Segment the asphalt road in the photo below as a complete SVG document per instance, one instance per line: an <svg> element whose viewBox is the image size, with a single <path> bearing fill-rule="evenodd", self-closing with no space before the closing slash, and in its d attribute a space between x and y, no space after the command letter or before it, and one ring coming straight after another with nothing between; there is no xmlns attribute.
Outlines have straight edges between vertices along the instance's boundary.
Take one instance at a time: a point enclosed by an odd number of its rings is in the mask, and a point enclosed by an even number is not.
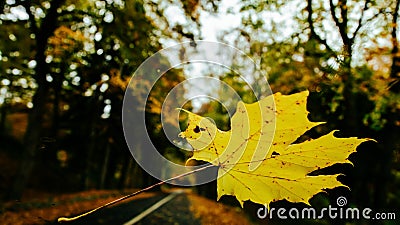
<svg viewBox="0 0 400 225"><path fill-rule="evenodd" d="M72 222L61 223L67 225L87 225L85 224L94 225L98 224L117 225L121 225L125 224L161 200L165 199L168 194L160 194L151 198L133 200L126 203L103 209L92 214ZM184 193L175 194L175 195L172 199L161 206L160 207L143 218L135 224L140 225L166 224L181 225L200 225L199 221L195 219L189 209L189 201Z"/></svg>

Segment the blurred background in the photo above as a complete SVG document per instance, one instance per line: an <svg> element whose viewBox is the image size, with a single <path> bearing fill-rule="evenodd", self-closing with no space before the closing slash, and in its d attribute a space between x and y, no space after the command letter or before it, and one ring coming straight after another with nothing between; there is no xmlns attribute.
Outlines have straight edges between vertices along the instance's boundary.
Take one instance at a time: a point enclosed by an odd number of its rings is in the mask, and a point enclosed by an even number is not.
<svg viewBox="0 0 400 225"><path fill-rule="evenodd" d="M335 201L337 196L345 195L351 207L370 208L397 212L400 207L400 98L399 1L369 0L360 1L346 0L233 1L191 0L184 1L156 0L143 1L125 0L88 1L80 0L51 0L47 1L7 0L0 2L0 193L3 213L6 209L2 203L22 199L26 196L44 194L55 196L89 190L117 190L146 187L157 181L139 167L131 156L123 135L121 114L124 92L133 73L144 60L159 50L183 41L206 40L219 41L233 45L247 54L259 65L261 73L266 76L273 92L288 94L306 90L310 91L308 106L310 120L328 122L306 133L304 138L317 137L334 129L339 129L338 137L352 136L373 138L378 142L362 144L350 158L355 166L341 165L322 172L339 172L346 175L339 178L352 190L339 189L315 196L310 202L322 206ZM146 110L146 117L149 134L161 153L170 160L183 163L191 154L170 144L163 133L160 121L161 106L168 92L179 83L190 77L191 69L181 67L170 70L167 76L162 76L151 91ZM199 102L188 102L184 107L214 119L221 130L229 130L229 118L225 109L216 101L204 100ZM230 71L217 72L209 68L200 72L213 75L231 85L246 103L256 99L238 75ZM306 224L395 224L395 221L320 220L304 222ZM216 200L216 182L192 188L200 195ZM244 209L250 217L255 217L256 204L246 203ZM222 197L222 203L238 207L233 197ZM231 58L231 68L241 67L242 58ZM299 206L282 200L274 205ZM184 98L187 93L179 92L175 98ZM253 218L253 223L268 223ZM169 61L158 63L168 67Z"/></svg>

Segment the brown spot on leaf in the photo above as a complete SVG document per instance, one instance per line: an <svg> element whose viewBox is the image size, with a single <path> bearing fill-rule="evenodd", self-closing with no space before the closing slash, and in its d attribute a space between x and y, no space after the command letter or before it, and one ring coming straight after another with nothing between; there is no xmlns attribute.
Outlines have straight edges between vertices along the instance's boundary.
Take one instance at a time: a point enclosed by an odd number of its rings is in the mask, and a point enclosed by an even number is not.
<svg viewBox="0 0 400 225"><path fill-rule="evenodd" d="M271 155L272 158L277 157L275 156L281 155L277 152L273 151Z"/></svg>
<svg viewBox="0 0 400 225"><path fill-rule="evenodd" d="M200 131L200 130L199 126L196 126L193 131L196 133L199 133Z"/></svg>
<svg viewBox="0 0 400 225"><path fill-rule="evenodd" d="M205 131L206 129L205 128L201 128L198 126L196 126L193 131L196 133L199 133L201 131Z"/></svg>

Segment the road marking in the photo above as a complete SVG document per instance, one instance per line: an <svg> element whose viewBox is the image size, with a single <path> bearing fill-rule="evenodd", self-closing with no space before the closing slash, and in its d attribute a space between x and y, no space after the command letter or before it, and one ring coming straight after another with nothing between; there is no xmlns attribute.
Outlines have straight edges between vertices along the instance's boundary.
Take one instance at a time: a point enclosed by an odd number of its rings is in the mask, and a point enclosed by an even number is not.
<svg viewBox="0 0 400 225"><path fill-rule="evenodd" d="M183 192L178 191L176 192L174 192L165 197L161 200L150 207L132 219L124 223L123 225L132 225L138 222L146 216L148 215L166 203L171 200L179 194Z"/></svg>

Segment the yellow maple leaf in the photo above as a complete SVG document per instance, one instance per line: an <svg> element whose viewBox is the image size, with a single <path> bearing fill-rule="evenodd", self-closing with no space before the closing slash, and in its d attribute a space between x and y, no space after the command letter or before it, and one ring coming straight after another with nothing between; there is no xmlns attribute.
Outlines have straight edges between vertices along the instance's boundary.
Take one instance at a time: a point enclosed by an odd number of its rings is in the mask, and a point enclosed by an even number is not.
<svg viewBox="0 0 400 225"><path fill-rule="evenodd" d="M253 202L268 205L272 202L284 199L293 202L303 202L307 204L310 198L321 191L344 185L336 179L339 174L311 176L310 172L339 163L352 163L347 159L351 153L355 152L358 145L372 139L344 138L337 138L333 136L334 131L317 139L295 144L291 144L305 132L322 122L312 122L307 119L308 112L306 108L308 91L291 95L284 95L277 93L252 104L238 103L236 112L231 119L231 131L219 131L215 124L210 120L189 112L188 128L180 134L191 144L194 150L193 156L189 160L201 160L209 162L219 167L217 185L218 199L224 195L234 195L243 207L243 201L249 200Z"/></svg>

